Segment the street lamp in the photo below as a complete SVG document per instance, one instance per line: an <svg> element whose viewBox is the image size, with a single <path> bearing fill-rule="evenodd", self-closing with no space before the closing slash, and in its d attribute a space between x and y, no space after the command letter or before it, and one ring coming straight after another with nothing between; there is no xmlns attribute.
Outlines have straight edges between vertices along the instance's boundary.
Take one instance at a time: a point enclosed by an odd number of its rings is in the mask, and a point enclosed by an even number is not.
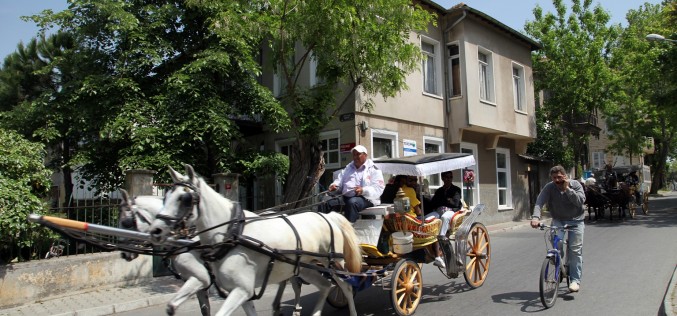
<svg viewBox="0 0 677 316"><path fill-rule="evenodd" d="M646 36L646 39L650 41L665 41L675 43L677 43L677 40L668 39L661 35L657 34L650 34Z"/></svg>

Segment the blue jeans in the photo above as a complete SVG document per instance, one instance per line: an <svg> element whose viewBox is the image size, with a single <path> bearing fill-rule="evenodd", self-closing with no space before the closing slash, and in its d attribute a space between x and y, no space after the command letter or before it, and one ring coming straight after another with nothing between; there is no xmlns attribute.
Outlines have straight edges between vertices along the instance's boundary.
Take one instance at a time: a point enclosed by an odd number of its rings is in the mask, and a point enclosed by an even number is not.
<svg viewBox="0 0 677 316"><path fill-rule="evenodd" d="M327 201L327 205L329 210L333 210L342 209L346 218L352 223L356 222L359 217L359 212L364 209L375 205L362 196L344 197L343 198L333 199Z"/></svg>
<svg viewBox="0 0 677 316"><path fill-rule="evenodd" d="M568 255L568 270L571 283L572 282L576 282L580 284L582 275L583 255L582 253L584 236L584 230L585 226L583 220L564 220L552 219L552 225L560 227L566 224L569 225L576 225L577 227L569 231L568 238L568 246L569 250ZM564 233L563 231L559 231L558 234L562 239Z"/></svg>

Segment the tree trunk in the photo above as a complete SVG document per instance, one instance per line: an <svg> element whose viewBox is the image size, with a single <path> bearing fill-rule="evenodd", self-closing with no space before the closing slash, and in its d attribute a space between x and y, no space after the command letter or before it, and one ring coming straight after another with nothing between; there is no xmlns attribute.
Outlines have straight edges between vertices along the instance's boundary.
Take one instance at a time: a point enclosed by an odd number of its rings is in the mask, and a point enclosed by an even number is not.
<svg viewBox="0 0 677 316"><path fill-rule="evenodd" d="M290 164L289 173L286 180L285 185L284 203L292 203L288 208L296 208L308 205L310 201L300 201L309 196L311 191L318 182L325 169L324 165L323 154L316 138L308 138L300 137L292 147L290 153Z"/></svg>
<svg viewBox="0 0 677 316"><path fill-rule="evenodd" d="M67 207L73 206L72 193L73 195L72 169L70 165L70 153L71 149L70 142L68 138L64 138L62 142L62 154L61 169L63 177L64 192L65 196L64 206Z"/></svg>
<svg viewBox="0 0 677 316"><path fill-rule="evenodd" d="M654 155L655 159L654 158L655 168L652 177L652 183L650 191L650 194L656 194L658 190L664 186L666 161L670 150L670 145L672 142L674 137L674 133L666 128L665 118L664 117L660 119L661 133L661 138L657 141L656 148L657 155Z"/></svg>

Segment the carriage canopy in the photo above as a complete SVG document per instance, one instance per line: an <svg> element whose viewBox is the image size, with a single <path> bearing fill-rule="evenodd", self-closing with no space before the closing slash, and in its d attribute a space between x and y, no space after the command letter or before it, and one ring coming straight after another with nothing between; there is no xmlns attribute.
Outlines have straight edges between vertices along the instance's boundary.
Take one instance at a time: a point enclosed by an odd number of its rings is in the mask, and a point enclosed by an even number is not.
<svg viewBox="0 0 677 316"><path fill-rule="evenodd" d="M426 176L452 170L456 170L475 165L475 160L473 154L461 153L435 153L399 158L390 158L374 160L375 165L385 173L412 176Z"/></svg>
<svg viewBox="0 0 677 316"><path fill-rule="evenodd" d="M611 168L619 177L619 181L624 181L625 177L632 171L636 171L639 178L641 192L648 191L651 185L651 178L650 167L646 165L628 165L624 166L618 166ZM594 177L598 182L602 183L605 179L605 170L602 169L594 172Z"/></svg>

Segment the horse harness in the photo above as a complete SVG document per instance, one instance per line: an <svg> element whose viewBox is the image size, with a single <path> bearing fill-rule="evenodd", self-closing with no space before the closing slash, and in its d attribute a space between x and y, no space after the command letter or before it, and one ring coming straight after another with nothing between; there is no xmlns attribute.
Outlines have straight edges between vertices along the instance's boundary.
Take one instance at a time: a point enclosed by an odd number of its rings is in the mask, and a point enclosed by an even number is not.
<svg viewBox="0 0 677 316"><path fill-rule="evenodd" d="M239 245L270 257L260 291L249 300L257 300L261 298L265 290L276 261L294 265L294 276L298 276L302 267L328 273L334 274L335 270L308 263L301 262L301 257L305 255L319 258L326 257L329 262L329 267L343 269L334 259L343 259L344 255L335 251L335 243L333 227L326 217L316 212L328 225L331 238L329 252L326 254L304 251L299 233L286 214L269 216L253 217L246 217L239 203L234 203L235 205L229 221L206 229L194 234L197 235L222 226L229 225L224 235L224 241L210 245L203 245L198 242L193 245L186 247L188 252L192 249L203 249L201 256L209 273L211 280L210 286L215 283L215 277L208 263L217 261L225 257L229 251ZM274 218L281 218L287 223L294 233L296 240L296 250L281 250L269 247L261 241L252 237L243 235L244 225L256 221L273 219ZM193 191L191 192L185 191L186 196L181 196L181 208L191 210L180 212L176 217L162 214L158 214L157 218L174 223L174 228L185 227L187 221L192 215L192 209L196 208L199 213L199 191L193 184L185 182L175 183L175 186L182 186ZM170 251L165 257L173 256L177 251ZM291 259L286 255L295 255L295 259ZM221 295L221 289L217 289Z"/></svg>

